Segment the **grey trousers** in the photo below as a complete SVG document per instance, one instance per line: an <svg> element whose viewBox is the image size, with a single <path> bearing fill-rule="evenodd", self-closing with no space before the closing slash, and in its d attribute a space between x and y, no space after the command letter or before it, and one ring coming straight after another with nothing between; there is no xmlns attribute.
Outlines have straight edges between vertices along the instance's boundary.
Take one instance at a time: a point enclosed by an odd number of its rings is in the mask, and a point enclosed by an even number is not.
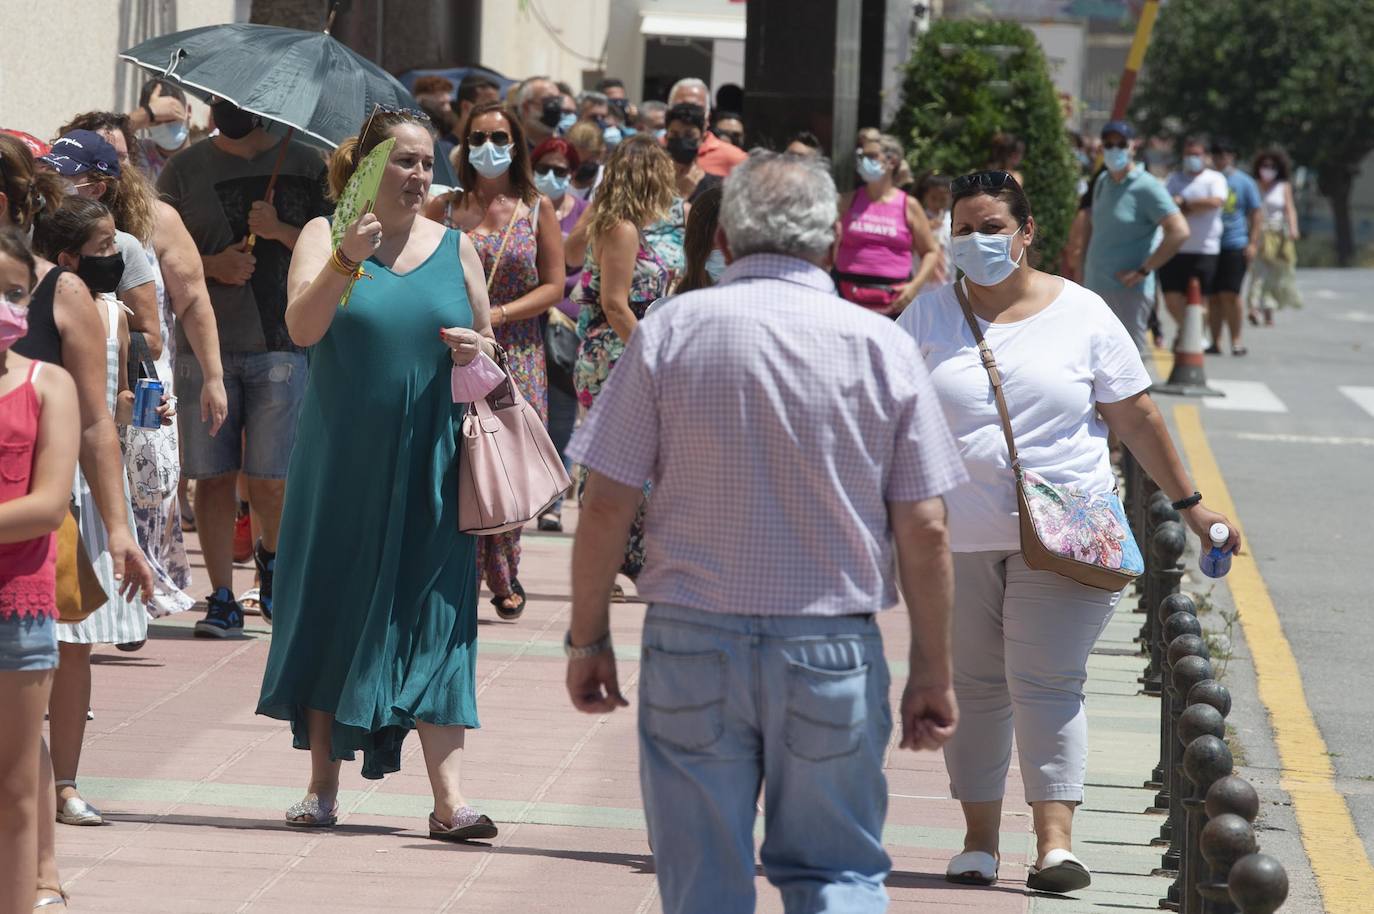
<svg viewBox="0 0 1374 914"><path fill-rule="evenodd" d="M1054 800L1082 802L1087 754L1087 725L1083 690L1089 653L1105 627L1120 596L1077 583L1051 572L1030 570L1018 552L954 553L955 589L953 628L954 685L960 711L959 728L943 749L953 797L966 802L999 801L1004 795L1014 731L1027 803Z"/></svg>
<svg viewBox="0 0 1374 914"><path fill-rule="evenodd" d="M1152 298L1145 295L1143 283L1133 288L1102 291L1098 292L1109 307L1127 329L1141 354L1147 353L1150 336L1149 321L1154 303Z"/></svg>

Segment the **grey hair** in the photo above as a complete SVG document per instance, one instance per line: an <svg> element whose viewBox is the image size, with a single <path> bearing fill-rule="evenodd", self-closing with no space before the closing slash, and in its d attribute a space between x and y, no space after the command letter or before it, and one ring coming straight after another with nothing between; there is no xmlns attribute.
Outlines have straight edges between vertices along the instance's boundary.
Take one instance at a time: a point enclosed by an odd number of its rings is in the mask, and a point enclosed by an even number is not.
<svg viewBox="0 0 1374 914"><path fill-rule="evenodd" d="M514 103L517 108L523 106L529 98L532 90L532 86L537 82L542 81L553 83L554 82L551 77L543 75L539 75L529 77L519 83L514 87L515 97Z"/></svg>
<svg viewBox="0 0 1374 914"><path fill-rule="evenodd" d="M639 113L641 121L648 115L655 112L667 112L668 106L665 102L656 100L648 100L639 105Z"/></svg>
<svg viewBox="0 0 1374 914"><path fill-rule="evenodd" d="M836 187L825 160L814 156L797 156L754 149L748 159L737 166L725 180L719 222L734 257L739 258L755 253L776 253L817 261L826 256L835 240L835 226L838 216Z"/></svg>
<svg viewBox="0 0 1374 914"><path fill-rule="evenodd" d="M600 105L609 103L609 98L604 93L590 90L582 92L578 95L576 101L579 108L587 104Z"/></svg>
<svg viewBox="0 0 1374 914"><path fill-rule="evenodd" d="M705 115L709 119L711 107L711 95L709 87L702 79L695 77L685 77L674 83L668 95L668 106L674 104L673 100L678 91L685 88L700 88L706 96Z"/></svg>

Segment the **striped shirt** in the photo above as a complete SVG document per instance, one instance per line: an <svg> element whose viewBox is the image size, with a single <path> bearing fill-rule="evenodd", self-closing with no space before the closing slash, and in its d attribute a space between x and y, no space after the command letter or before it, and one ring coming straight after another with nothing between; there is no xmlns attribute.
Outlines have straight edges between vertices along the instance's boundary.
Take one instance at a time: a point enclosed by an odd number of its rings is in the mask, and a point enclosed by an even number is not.
<svg viewBox="0 0 1374 914"><path fill-rule="evenodd" d="M895 604L894 553L886 503L919 501L942 495L968 479L917 347L893 322L838 298L828 274L806 261L781 255L757 254L732 263L717 286L666 300L640 324L568 452L579 463L621 484L637 487L652 480L645 529L646 566L636 585L645 600L709 611L767 615L839 615L875 612Z"/></svg>

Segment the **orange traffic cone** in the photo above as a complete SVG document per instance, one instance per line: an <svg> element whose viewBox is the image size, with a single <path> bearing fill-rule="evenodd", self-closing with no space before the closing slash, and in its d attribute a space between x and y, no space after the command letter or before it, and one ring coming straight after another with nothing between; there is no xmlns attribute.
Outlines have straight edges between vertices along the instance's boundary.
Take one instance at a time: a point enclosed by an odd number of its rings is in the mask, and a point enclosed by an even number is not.
<svg viewBox="0 0 1374 914"><path fill-rule="evenodd" d="M1225 396L1223 392L1208 386L1205 375L1204 362L1203 329L1205 317L1205 308L1202 301L1200 282L1194 277L1189 283L1184 314L1172 370L1166 384L1154 388L1154 392L1193 396Z"/></svg>

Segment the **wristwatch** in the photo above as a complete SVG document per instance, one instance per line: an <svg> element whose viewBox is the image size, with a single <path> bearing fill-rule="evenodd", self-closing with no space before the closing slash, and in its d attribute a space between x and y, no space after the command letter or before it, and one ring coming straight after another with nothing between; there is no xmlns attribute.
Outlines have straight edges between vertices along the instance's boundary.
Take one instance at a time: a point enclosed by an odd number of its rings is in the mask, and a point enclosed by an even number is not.
<svg viewBox="0 0 1374 914"><path fill-rule="evenodd" d="M147 115L149 126L152 126L156 124L156 116L149 104L145 103L139 106Z"/></svg>
<svg viewBox="0 0 1374 914"><path fill-rule="evenodd" d="M590 644L583 646L575 646L572 641L571 630L565 634L564 645L564 654L570 659L578 660L586 659L611 650L611 637L609 632L601 638Z"/></svg>
<svg viewBox="0 0 1374 914"><path fill-rule="evenodd" d="M1171 506L1175 511L1182 511L1193 507L1202 501L1202 495L1196 491L1193 494L1177 501L1173 502Z"/></svg>

